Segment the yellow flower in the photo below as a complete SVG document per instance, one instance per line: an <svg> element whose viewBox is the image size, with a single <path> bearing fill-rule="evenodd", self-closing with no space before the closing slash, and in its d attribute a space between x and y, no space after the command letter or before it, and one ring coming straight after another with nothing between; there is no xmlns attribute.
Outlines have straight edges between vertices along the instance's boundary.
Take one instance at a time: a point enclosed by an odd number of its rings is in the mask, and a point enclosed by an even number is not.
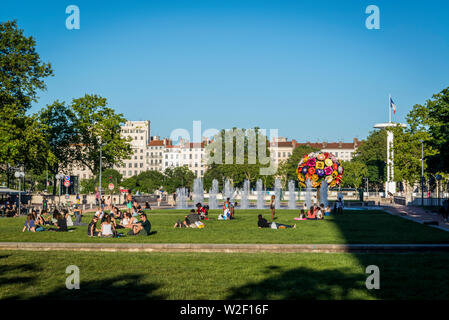
<svg viewBox="0 0 449 320"><path fill-rule="evenodd" d="M331 167L333 163L331 159L326 159L325 161L325 165L329 167L330 165Z"/></svg>
<svg viewBox="0 0 449 320"><path fill-rule="evenodd" d="M324 169L325 163L322 161L318 161L316 165L316 168L319 169Z"/></svg>

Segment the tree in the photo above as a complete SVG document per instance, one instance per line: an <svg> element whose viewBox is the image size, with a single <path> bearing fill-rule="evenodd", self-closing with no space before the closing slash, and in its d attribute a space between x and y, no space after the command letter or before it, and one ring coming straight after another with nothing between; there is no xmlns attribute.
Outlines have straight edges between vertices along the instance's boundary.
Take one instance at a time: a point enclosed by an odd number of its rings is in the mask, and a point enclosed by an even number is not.
<svg viewBox="0 0 449 320"><path fill-rule="evenodd" d="M377 131L372 131L363 143L358 148L352 160L363 163L367 166L368 172L367 177L372 184L379 190L383 188L383 184L386 180L387 144L386 145L387 138L387 134L386 130L381 130Z"/></svg>
<svg viewBox="0 0 449 320"><path fill-rule="evenodd" d="M110 168L115 164L121 164L123 159L129 159L132 153L130 142L131 138L122 137L121 132L121 127L126 121L122 114L116 114L112 108L107 107L107 100L97 95L86 95L84 97L73 100L71 105L74 115L74 127L76 134L76 138L72 146L74 153L74 157L77 163L87 167L94 173L99 172L100 144L102 149L102 166L106 168Z"/></svg>
<svg viewBox="0 0 449 320"><path fill-rule="evenodd" d="M261 174L261 169L270 167L270 163L264 163L270 160L269 142L266 136L260 133L259 128L251 129L242 129L234 128L230 130L222 130L214 136L212 143L207 146L206 150L209 161L204 177L204 185L207 190L211 187L213 179L217 179L222 189L224 179L230 179L235 187L243 187L244 179L248 180L253 184L260 178L271 184L273 180L273 175ZM255 155L255 159L250 159L251 155ZM258 150L265 145L265 150ZM232 148L226 148L227 144L232 146Z"/></svg>
<svg viewBox="0 0 449 320"><path fill-rule="evenodd" d="M353 161L355 160L351 161L343 162L342 165L344 169L343 186L353 187L357 189L359 188L363 181L363 178L368 176L369 171L367 165L359 161Z"/></svg>
<svg viewBox="0 0 449 320"><path fill-rule="evenodd" d="M435 151L433 155L428 155L426 158L427 163L432 173L435 173L439 171L449 173L449 93L449 87L444 89L440 93L432 95L432 99L426 101L425 105L415 105L412 110L407 116L407 121L410 127L410 133L424 132L428 132L428 138L425 142L425 149L429 148Z"/></svg>
<svg viewBox="0 0 449 320"><path fill-rule="evenodd" d="M102 171L101 180L102 190L106 190L102 193L106 195L109 191L108 186L110 183L114 183L114 188L111 193L118 193L120 190L120 185L122 181L122 174L118 171L114 169L109 168ZM91 193L95 191L99 184L99 176L97 173L93 178L89 179L83 179L80 184L81 186L82 192L87 192Z"/></svg>
<svg viewBox="0 0 449 320"><path fill-rule="evenodd" d="M191 191L193 188L193 182L195 178L195 174L190 170L189 170L187 166L180 166L182 167L169 168L165 169L164 174L163 186L168 193L172 193L176 191L177 188L184 187L188 187Z"/></svg>
<svg viewBox="0 0 449 320"><path fill-rule="evenodd" d="M31 102L37 102L37 91L44 91L46 87L43 79L52 75L51 64L42 62L35 48L36 43L33 37L25 37L23 30L18 28L16 21L7 21L0 24L0 168L4 170L10 165L28 168L36 168L45 163L49 155L46 151L45 140L42 133L42 128L37 121L36 117L25 115L31 107Z"/></svg>
<svg viewBox="0 0 449 320"><path fill-rule="evenodd" d="M53 156L53 161L47 163L47 168L54 177L53 190L53 194L56 195L56 184L57 186L55 175L63 171L71 164L74 158L73 150L71 145L76 138L76 133L73 124L74 113L64 104L56 100L54 103L40 110L38 115L40 123L44 126L44 133L46 141Z"/></svg>
<svg viewBox="0 0 449 320"><path fill-rule="evenodd" d="M152 193L161 187L164 183L164 175L158 171L151 170L140 173L139 175L131 177L127 179L123 182L123 186L128 189L132 190L132 192L138 191L144 193Z"/></svg>

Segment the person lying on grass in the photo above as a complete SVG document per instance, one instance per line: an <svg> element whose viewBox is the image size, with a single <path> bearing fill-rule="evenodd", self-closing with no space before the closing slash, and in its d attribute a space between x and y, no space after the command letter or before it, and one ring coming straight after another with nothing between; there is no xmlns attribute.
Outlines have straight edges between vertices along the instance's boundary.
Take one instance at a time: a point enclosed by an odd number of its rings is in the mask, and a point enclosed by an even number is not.
<svg viewBox="0 0 449 320"><path fill-rule="evenodd" d="M89 225L88 226L88 236L92 237L96 237L101 235L101 230L97 229L97 223L99 219L97 216L93 216L93 217Z"/></svg>
<svg viewBox="0 0 449 320"><path fill-rule="evenodd" d="M273 222L269 223L266 219L263 218L261 214L259 214L258 217L258 227L261 228L283 229L290 228L296 228L296 224L294 225L287 225Z"/></svg>
<svg viewBox="0 0 449 320"><path fill-rule="evenodd" d="M194 209L192 209L189 215L186 215L184 220L182 223L179 219L177 222L174 226L174 228L182 228L186 227L197 228L203 228L204 224L200 221L200 215L196 213Z"/></svg>
<svg viewBox="0 0 449 320"><path fill-rule="evenodd" d="M146 236L150 235L151 225L145 213L141 213L140 216L141 220L137 223L131 225L131 229L128 234L129 235L133 235Z"/></svg>
<svg viewBox="0 0 449 320"><path fill-rule="evenodd" d="M307 220L307 219L305 215L305 210L303 209L301 209L299 216L300 217L295 217L294 220Z"/></svg>

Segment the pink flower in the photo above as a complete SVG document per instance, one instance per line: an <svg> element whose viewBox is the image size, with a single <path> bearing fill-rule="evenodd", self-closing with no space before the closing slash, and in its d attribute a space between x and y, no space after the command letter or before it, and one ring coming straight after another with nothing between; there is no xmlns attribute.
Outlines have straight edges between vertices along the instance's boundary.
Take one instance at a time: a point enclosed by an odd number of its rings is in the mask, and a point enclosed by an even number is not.
<svg viewBox="0 0 449 320"><path fill-rule="evenodd" d="M324 173L328 176L331 175L333 171L332 167L327 167L324 169Z"/></svg>
<svg viewBox="0 0 449 320"><path fill-rule="evenodd" d="M316 159L314 158L310 159L307 161L307 166L310 167L315 167L316 165Z"/></svg>

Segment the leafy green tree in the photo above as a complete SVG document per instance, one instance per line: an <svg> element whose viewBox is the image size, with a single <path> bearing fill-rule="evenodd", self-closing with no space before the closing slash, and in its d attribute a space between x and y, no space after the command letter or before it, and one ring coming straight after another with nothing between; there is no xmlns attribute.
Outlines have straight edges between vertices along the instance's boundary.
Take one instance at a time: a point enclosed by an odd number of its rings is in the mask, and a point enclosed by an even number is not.
<svg viewBox="0 0 449 320"><path fill-rule="evenodd" d="M189 170L187 166L180 166L182 167L168 168L164 171L164 175L163 186L165 190L169 193L175 192L177 188L184 187L190 188L191 191L193 188L193 182L196 176L191 170Z"/></svg>
<svg viewBox="0 0 449 320"><path fill-rule="evenodd" d="M37 102L37 92L45 90L46 86L43 79L52 75L51 65L42 61L35 48L36 43L33 37L25 37L23 30L18 28L16 21L8 21L0 23L0 169L5 170L9 165L20 166L30 169L42 166L50 155L46 150L45 141L42 128L35 117L25 114L31 107L31 102Z"/></svg>
<svg viewBox="0 0 449 320"><path fill-rule="evenodd" d="M107 106L107 100L97 95L86 95L84 97L72 100L71 107L75 116L73 121L76 134L76 138L72 147L75 159L78 164L85 166L95 173L99 172L100 146L102 149L102 165L106 168L110 168L116 164L121 164L123 159L129 159L132 153L130 142L131 138L126 138L121 135L121 127L126 121L122 114L116 114L114 110Z"/></svg>
<svg viewBox="0 0 449 320"><path fill-rule="evenodd" d="M73 125L74 114L65 104L58 101L53 103L40 110L38 114L39 121L44 127L44 133L46 141L53 156L51 162L47 161L47 168L53 177L57 174L64 171L74 160L74 156L71 145L76 138L76 132ZM54 177L53 193L55 196L57 183Z"/></svg>
<svg viewBox="0 0 449 320"><path fill-rule="evenodd" d="M221 188L223 188L223 183L225 179L230 179L235 187L242 187L245 179L249 180L252 185L260 178L271 185L273 180L273 175L260 174L262 169L266 169L270 167L269 159L270 159L269 143L267 137L259 132L259 128L252 129L242 129L234 128L230 130L222 130L213 138L214 142L208 145L206 150L209 161L204 177L204 185L207 190L211 187L213 179L217 179ZM231 150L226 148L227 142L232 146ZM265 143L265 150L258 149ZM255 155L254 161L250 161L251 155ZM260 160L265 155L265 162Z"/></svg>
<svg viewBox="0 0 449 320"><path fill-rule="evenodd" d="M367 179L368 177L370 183L378 190L383 189L383 184L386 180L387 142L387 132L384 130L377 130L371 132L363 143L358 148L352 160L363 163L367 166L368 172Z"/></svg>
<svg viewBox="0 0 449 320"><path fill-rule="evenodd" d="M368 168L366 164L359 161L355 161L351 161L343 162L342 165L344 169L343 186L352 187L358 189L361 185L363 181L363 178L367 177L369 173Z"/></svg>
<svg viewBox="0 0 449 320"><path fill-rule="evenodd" d="M144 193L152 193L160 188L164 183L164 175L158 171L151 170L140 173L139 175L133 176L127 179L123 182L123 186L128 189L132 190L132 192L138 191Z"/></svg>
<svg viewBox="0 0 449 320"><path fill-rule="evenodd" d="M110 183L114 183L114 188L111 193L117 194L120 190L120 185L122 181L122 174L118 171L114 169L109 168L102 171L101 179L102 191L103 194L107 194L111 192L108 187ZM83 192L91 193L98 189L99 181L99 176L97 173L93 178L87 179L83 179L80 183L82 191Z"/></svg>
<svg viewBox="0 0 449 320"><path fill-rule="evenodd" d="M429 166L429 170L433 173L440 172L438 171L449 173L449 93L449 86L437 94L433 94L432 99L427 100L424 105L415 105L412 110L407 116L407 121L410 127L410 133L414 134L420 132L428 132L428 139L425 140L425 149L431 149L433 154L426 157L426 160Z"/></svg>

